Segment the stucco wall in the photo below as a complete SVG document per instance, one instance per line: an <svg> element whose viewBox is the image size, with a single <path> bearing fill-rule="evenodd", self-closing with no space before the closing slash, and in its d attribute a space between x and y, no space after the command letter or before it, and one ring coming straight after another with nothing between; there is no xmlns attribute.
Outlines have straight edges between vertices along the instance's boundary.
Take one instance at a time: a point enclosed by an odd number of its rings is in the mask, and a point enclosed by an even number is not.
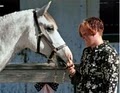
<svg viewBox="0 0 120 93"><path fill-rule="evenodd" d="M99 0L51 0L53 1L48 11L53 17L58 25L59 31L61 35L67 44L70 48L73 54L75 63L79 63L80 58L82 51L85 46L84 47L84 43L79 36L78 31L78 26L80 22L82 22L83 19L90 16L99 16ZM8 83L4 84L0 84L0 93L37 93L37 92L34 87L34 84L32 83ZM29 50L24 50L17 54L11 62L12 63L21 63L25 62L29 63L34 62L45 62L46 60L44 57ZM41 7L45 4L48 3L49 0L20 0L20 9L23 10L32 8ZM73 93L73 86L69 83L62 82L64 83L60 84L56 93ZM114 43L112 44L119 52L119 48L118 43ZM92 2L89 2L90 1Z"/></svg>

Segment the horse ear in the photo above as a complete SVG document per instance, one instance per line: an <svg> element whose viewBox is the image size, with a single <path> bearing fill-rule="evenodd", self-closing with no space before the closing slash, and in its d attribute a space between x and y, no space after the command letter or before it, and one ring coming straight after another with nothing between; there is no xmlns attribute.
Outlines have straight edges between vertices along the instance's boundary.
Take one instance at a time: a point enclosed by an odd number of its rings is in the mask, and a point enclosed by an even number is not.
<svg viewBox="0 0 120 93"><path fill-rule="evenodd" d="M51 0L46 6L45 4L42 8L38 8L35 10L38 17L44 15L47 11L50 6L51 2Z"/></svg>

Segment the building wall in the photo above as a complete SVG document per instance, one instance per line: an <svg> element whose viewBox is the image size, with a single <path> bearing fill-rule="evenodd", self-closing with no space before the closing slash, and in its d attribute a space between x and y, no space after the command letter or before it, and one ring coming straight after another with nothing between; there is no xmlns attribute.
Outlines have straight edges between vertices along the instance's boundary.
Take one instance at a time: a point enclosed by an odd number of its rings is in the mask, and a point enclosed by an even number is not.
<svg viewBox="0 0 120 93"><path fill-rule="evenodd" d="M84 44L84 43L79 36L78 31L78 26L82 21L84 19L91 16L99 16L99 0L52 0L52 3L48 11L53 17L55 20L58 26L59 31L61 35L67 44L70 48L73 54L75 63L80 63L80 57L82 53L83 48L85 47ZM0 84L0 93L38 93L34 87L34 83L7 83L3 84ZM11 63L20 63L27 62L25 63L38 62L46 62L46 58L38 54L35 54L33 51L26 49L19 53L12 59ZM22 10L34 8L41 7L46 4L47 4L49 0L20 0L20 10ZM73 86L69 83L71 82L64 82L60 84L56 93L73 93L74 91ZM112 43L112 44L117 50L117 51L119 50L118 43Z"/></svg>

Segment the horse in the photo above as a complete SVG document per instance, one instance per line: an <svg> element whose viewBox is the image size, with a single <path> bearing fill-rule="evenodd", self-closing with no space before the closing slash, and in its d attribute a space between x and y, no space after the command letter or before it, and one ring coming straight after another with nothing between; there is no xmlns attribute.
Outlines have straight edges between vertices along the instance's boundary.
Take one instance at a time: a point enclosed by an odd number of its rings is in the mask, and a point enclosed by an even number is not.
<svg viewBox="0 0 120 93"><path fill-rule="evenodd" d="M41 8L32 9L17 11L5 15L0 17L0 71L9 63L14 55L18 52L26 48L28 48L33 51L43 55L48 58L49 61L53 60L56 58L60 58L64 63L69 59L67 58L73 59L73 57L70 49L60 35L58 31L58 28L56 23L52 16L47 12L48 9L51 3L51 0L49 3L45 5ZM52 57L55 56L54 58Z"/></svg>

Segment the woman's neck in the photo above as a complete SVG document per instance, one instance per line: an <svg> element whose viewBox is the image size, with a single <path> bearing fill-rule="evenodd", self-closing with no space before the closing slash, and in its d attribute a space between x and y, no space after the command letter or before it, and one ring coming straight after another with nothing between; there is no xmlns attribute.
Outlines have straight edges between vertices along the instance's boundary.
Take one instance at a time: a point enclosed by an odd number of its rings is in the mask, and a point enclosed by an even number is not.
<svg viewBox="0 0 120 93"><path fill-rule="evenodd" d="M91 47L92 48L93 48L100 45L104 43L104 42L101 36L97 37L97 38L94 43Z"/></svg>

